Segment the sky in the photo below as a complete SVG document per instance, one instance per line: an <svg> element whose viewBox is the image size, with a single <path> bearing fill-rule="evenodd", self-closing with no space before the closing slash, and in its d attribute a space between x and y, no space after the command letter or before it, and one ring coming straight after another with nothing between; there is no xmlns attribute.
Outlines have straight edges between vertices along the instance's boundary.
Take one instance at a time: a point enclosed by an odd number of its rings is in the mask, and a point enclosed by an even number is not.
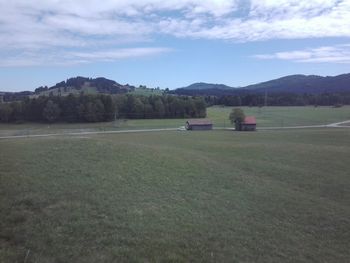
<svg viewBox="0 0 350 263"><path fill-rule="evenodd" d="M350 72L350 0L165 0L4 0L0 0L0 91L12 91L33 90L40 86L51 86L68 78L77 76L110 78L122 84L139 85L172 89L189 85L195 82L219 83L237 87L269 80L287 75L296 74L331 76Z"/></svg>

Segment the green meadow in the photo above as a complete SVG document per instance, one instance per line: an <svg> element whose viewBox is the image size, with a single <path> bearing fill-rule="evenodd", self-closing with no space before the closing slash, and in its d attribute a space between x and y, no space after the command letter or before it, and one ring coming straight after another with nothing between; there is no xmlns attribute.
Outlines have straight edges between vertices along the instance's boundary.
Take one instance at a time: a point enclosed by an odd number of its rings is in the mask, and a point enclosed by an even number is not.
<svg viewBox="0 0 350 263"><path fill-rule="evenodd" d="M350 130L342 128L244 132L221 131L197 132L177 131L146 133L13 139L0 140L0 262L200 262L349 262L350 254L350 161ZM250 113L256 109L246 109Z"/></svg>
<svg viewBox="0 0 350 263"><path fill-rule="evenodd" d="M302 107L296 106L298 107L264 107L260 108L256 107L242 107L246 115L251 115L256 117L257 121L257 127L281 127L292 126L315 125L323 125L346 120L350 120L350 106L344 106L339 108L325 107L316 107L308 106ZM217 126L230 125L229 121L227 119L232 109L231 107L223 107L215 106L208 109L208 117L212 119Z"/></svg>
<svg viewBox="0 0 350 263"><path fill-rule="evenodd" d="M5 124L0 124L0 136L17 135L27 135L53 133L57 133L103 131L125 130L134 129L171 128L176 128L185 125L186 119L139 119L133 120L119 119L115 121L104 123L78 123L74 124L60 123L51 124L39 123ZM246 115L254 115L257 119L257 127L281 127L307 125L322 125L346 120L350 120L350 106L344 106L340 108L324 107L309 107L265 107L261 108L255 107L242 107ZM223 107L215 106L207 109L207 117L213 121L214 127L219 128L226 128L233 127L229 121L229 117L232 107Z"/></svg>

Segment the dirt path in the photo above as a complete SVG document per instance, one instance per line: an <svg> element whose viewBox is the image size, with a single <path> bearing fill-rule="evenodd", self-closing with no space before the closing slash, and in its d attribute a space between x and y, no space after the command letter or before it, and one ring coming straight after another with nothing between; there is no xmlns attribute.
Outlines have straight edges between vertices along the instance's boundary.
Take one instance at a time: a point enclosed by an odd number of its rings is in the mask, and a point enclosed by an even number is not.
<svg viewBox="0 0 350 263"><path fill-rule="evenodd" d="M266 130L285 129L300 129L317 128L350 128L350 126L344 125L346 126L343 126L341 125L348 124L350 125L350 120L346 120L346 121L322 125L313 125L295 126L277 127L262 127L257 129L260 130Z"/></svg>
<svg viewBox="0 0 350 263"><path fill-rule="evenodd" d="M332 126L324 125L309 125L305 126L293 126L277 127L265 127L257 128L257 130L270 130L287 129L301 129L318 128L325 128L330 127ZM331 127L335 127L337 126L333 126Z"/></svg>
<svg viewBox="0 0 350 263"><path fill-rule="evenodd" d="M174 131L178 129L176 128L165 128L161 129L149 129L129 130L109 131L101 131L81 132L77 132L57 133L46 134L26 135L22 135L4 136L0 136L0 139L10 139L29 138L39 138L43 137L64 136L79 136L90 135L107 134L111 134L132 133L140 133L149 132L170 131Z"/></svg>
<svg viewBox="0 0 350 263"><path fill-rule="evenodd" d="M348 128L350 127L350 120L346 120L348 121L337 122L337 123L328 124L327 127L338 127L345 128L343 127ZM347 124L349 125L341 126L345 124Z"/></svg>

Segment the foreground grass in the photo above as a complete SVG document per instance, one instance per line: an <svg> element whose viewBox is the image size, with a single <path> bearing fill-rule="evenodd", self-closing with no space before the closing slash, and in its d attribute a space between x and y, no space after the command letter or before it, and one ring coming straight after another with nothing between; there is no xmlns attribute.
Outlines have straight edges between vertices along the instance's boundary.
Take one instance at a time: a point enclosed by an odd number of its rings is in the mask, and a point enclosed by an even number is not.
<svg viewBox="0 0 350 263"><path fill-rule="evenodd" d="M41 123L34 123L12 124L0 124L0 136L32 135L39 134L49 134L58 133L60 134L72 132L83 132L106 131L131 130L142 129L172 128L176 128L185 125L185 119L138 119L136 120L118 120L114 122L90 123L57 123L53 124Z"/></svg>
<svg viewBox="0 0 350 263"><path fill-rule="evenodd" d="M0 262L23 262L27 254L27 262L156 262L160 261L235 262L348 262L350 237L350 175L350 134L348 129L322 129L314 130L241 133L220 131L204 132L178 132L80 137L66 137L39 139L0 140L0 205L1 209L0 242Z"/></svg>

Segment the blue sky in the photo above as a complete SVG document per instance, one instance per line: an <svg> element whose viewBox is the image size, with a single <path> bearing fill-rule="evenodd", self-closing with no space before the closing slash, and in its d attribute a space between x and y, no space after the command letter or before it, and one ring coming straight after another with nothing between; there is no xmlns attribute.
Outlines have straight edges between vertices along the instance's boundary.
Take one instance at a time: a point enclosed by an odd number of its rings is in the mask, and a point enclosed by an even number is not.
<svg viewBox="0 0 350 263"><path fill-rule="evenodd" d="M97 77L101 76L113 79L122 84L144 85L171 89L188 85L195 82L221 83L233 86L242 86L292 74L336 75L350 72L350 0L172 0L167 1L155 0L71 0L12 0L11 2L0 0L0 77L2 81L1 91L33 90L42 85L50 86L67 78L76 76Z"/></svg>

